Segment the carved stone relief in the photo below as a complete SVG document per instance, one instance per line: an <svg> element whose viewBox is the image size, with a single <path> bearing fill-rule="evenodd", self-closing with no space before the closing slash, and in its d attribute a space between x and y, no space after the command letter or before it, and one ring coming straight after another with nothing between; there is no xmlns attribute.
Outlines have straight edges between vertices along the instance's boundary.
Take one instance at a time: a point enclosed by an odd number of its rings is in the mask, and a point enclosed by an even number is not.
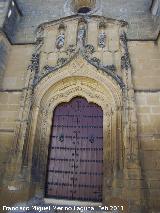
<svg viewBox="0 0 160 213"><path fill-rule="evenodd" d="M129 54L127 44L127 40L126 33L124 32L122 32L120 36L120 41L123 48L124 49L123 54L121 58L121 66L122 70L127 70L131 67L130 62Z"/></svg>
<svg viewBox="0 0 160 213"><path fill-rule="evenodd" d="M87 44L84 49L84 53L88 59L88 56L89 58L91 54L92 55L95 51L95 49L93 45Z"/></svg>
<svg viewBox="0 0 160 213"><path fill-rule="evenodd" d="M39 54L38 53L36 54L32 54L31 65L28 66L28 71L30 68L31 71L35 71L37 73L39 69Z"/></svg>
<svg viewBox="0 0 160 213"><path fill-rule="evenodd" d="M61 49L64 45L65 40L65 36L63 32L62 31L58 37L57 36L56 43L56 47L57 49Z"/></svg>
<svg viewBox="0 0 160 213"><path fill-rule="evenodd" d="M58 35L56 39L56 48L59 50L64 47L65 41L65 25L62 23L60 23L58 30Z"/></svg>
<svg viewBox="0 0 160 213"><path fill-rule="evenodd" d="M35 51L36 53L40 53L38 52L41 51L41 47L43 46L44 42L44 29L45 28L41 27L37 30L36 36L36 40Z"/></svg>
<svg viewBox="0 0 160 213"><path fill-rule="evenodd" d="M60 58L57 60L57 64L56 66L52 66L46 65L44 66L42 71L38 73L38 75L37 80L35 84L37 84L43 77L52 72L55 71L60 68L67 64L78 54L82 55L88 62L94 66L95 66L100 69L102 69L108 73L109 75L114 76L114 78L121 84L122 88L124 85L123 85L121 77L117 75L116 70L116 69L115 65L103 65L103 64L100 59L92 56L92 55L94 52L94 48L93 46L88 44L81 51L77 50L76 52L76 48L73 46L69 47L69 49L67 49L66 55L68 55L68 58Z"/></svg>
<svg viewBox="0 0 160 213"><path fill-rule="evenodd" d="M82 21L82 22L79 23L77 37L77 42L80 48L82 48L84 46L86 38L86 23Z"/></svg>
<svg viewBox="0 0 160 213"><path fill-rule="evenodd" d="M102 31L100 32L99 33L98 43L99 47L104 48L106 45L106 36L105 32Z"/></svg>
<svg viewBox="0 0 160 213"><path fill-rule="evenodd" d="M97 39L97 44L96 43L93 47L93 44L87 44L87 24L89 20L85 17L81 18L79 18L77 22L77 35L72 35L77 37L77 44L75 45L71 44L68 46L64 47L65 37L66 32L67 28L67 23L65 28L63 21L60 21L60 22L58 30L58 36L56 41L56 45L58 50L61 50L57 56L58 58L57 62L54 66L49 64L45 64L41 69L36 76L35 83L35 85L45 76L50 73L60 68L70 62L77 54L81 54L88 62L95 66L99 69L102 69L115 78L118 82L122 81L116 69L116 65L114 64L108 64L107 66L107 63L103 64L103 59L100 57L94 56L94 54L97 50L97 45L99 46L103 49L105 47L106 41L106 35L105 31L106 25L106 20L104 19L97 20L99 23L99 36ZM38 49L40 50L39 47L43 45L43 38L44 34L47 35L45 31L45 25L42 25L39 29L37 33L37 44L39 41ZM127 66L127 62L128 58L127 58L125 53L122 57L122 66ZM46 25L46 29L50 28L48 27L50 26ZM34 54L38 54L36 49ZM121 84L123 86L124 86L122 82ZM39 54L41 52L39 51L38 51Z"/></svg>

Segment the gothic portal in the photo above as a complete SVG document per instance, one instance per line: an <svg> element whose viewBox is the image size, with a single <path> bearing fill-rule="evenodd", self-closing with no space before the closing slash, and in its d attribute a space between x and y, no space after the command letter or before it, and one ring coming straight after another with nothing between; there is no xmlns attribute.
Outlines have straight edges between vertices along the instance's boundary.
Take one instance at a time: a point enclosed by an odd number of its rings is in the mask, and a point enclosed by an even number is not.
<svg viewBox="0 0 160 213"><path fill-rule="evenodd" d="M0 0L0 172L0 208L4 205L11 206L23 201L26 205L38 205L39 200L45 206L46 202L59 201L64 205L68 202L79 202L87 206L89 202L93 205L113 206L119 211L124 207L123 212L142 213L160 212L160 150L160 80L159 76L160 58L160 40L159 36L160 22L159 1L139 0L140 1L126 0L107 1L103 0L44 0L27 1L23 0Z"/></svg>

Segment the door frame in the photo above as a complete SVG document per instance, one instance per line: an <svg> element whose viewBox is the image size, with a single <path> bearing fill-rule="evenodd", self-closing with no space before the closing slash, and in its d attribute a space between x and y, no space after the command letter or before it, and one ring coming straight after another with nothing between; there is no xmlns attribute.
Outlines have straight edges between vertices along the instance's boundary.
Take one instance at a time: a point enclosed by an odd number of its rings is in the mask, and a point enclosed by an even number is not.
<svg viewBox="0 0 160 213"><path fill-rule="evenodd" d="M55 200L56 204L58 201L57 199L61 200L65 200L69 202L71 203L69 204L71 204L73 200L73 204L75 199L66 199L56 198L56 196L53 196L53 198L51 198L48 196L47 195L47 191L48 183L47 185L48 177L48 173L49 175L48 169L50 161L50 155L52 144L52 135L54 123L54 117L56 108L62 105L63 103L64 105L64 102L56 106L56 107L53 112L52 117L52 125L50 131L50 141L48 149L47 167L46 174L45 191L45 198L49 200ZM78 96L75 97L68 102L65 103L66 104L71 104L74 99L82 98L86 101L88 105L97 105L97 109L99 109L100 107L102 114L102 126L103 126L103 111L101 107L94 103L89 103L86 99L86 98ZM101 202L97 201L96 202L92 201L84 201L78 200L75 202L81 203L85 203L85 204L89 203L87 204L94 203L101 204ZM102 175L102 189L103 187L103 174ZM102 164L102 172L101 170L102 174L104 171L103 170L103 161ZM102 137L102 149L103 147L103 142L104 142ZM102 158L103 156L103 149L102 151ZM102 131L103 131L103 127L102 127Z"/></svg>
<svg viewBox="0 0 160 213"><path fill-rule="evenodd" d="M122 135L122 131L118 131L122 129L122 119L121 121L122 108L119 103L120 99L115 100L110 91L112 87L108 88L104 86L95 80L87 77L77 76L73 76L62 80L57 83L57 85L53 85L49 90L43 97L41 101L39 106L35 105L32 110L33 116L31 117L37 116L32 125L35 125L35 129L33 128L35 132L32 136L34 136L33 145L33 149L31 150L32 156L31 166L32 170L31 175L31 182L36 182L36 186L35 193L37 194L41 193L44 197L44 192L46 177L46 172L48 153L48 148L50 140L50 132L52 124L52 119L53 111L59 103L68 102L72 99L77 96L84 97L89 102L95 103L101 107L103 111L103 139L104 143L103 154L103 170L107 171L103 176L103 184L102 199L104 203L111 195L111 190L112 184L114 180L117 168L123 169L123 164ZM117 107L116 102L118 105Z"/></svg>

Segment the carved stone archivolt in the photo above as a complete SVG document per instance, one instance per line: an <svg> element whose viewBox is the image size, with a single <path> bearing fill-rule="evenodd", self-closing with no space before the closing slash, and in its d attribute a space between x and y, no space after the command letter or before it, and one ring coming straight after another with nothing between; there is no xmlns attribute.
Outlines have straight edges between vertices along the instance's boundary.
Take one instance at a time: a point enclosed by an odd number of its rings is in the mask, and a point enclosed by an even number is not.
<svg viewBox="0 0 160 213"><path fill-rule="evenodd" d="M59 81L49 88L47 92L43 96L41 100L35 100L35 105L39 104L39 109L38 118L33 118L37 120L36 129L36 133L34 138L32 138L33 153L29 153L33 156L32 169L33 173L32 173L34 180L43 184L47 166L48 147L50 140L50 132L52 124L52 117L55 107L59 104L63 102L69 102L73 97L80 96L86 98L88 102L92 102L97 104L102 107L103 113L103 118L104 152L104 160L109 161L114 169L118 167L115 162L116 161L112 145L116 143L116 134L113 138L113 132L115 128L115 123L111 121L113 121L117 115L116 107L115 103L121 100L115 100L108 89L104 86L99 83L95 80L88 77L78 77L69 77ZM122 165L122 154L120 151L119 155L120 157L117 162L118 164ZM113 178L113 169L110 167L107 168L110 169L111 179ZM43 156L39 153L43 152ZM38 178L35 174L39 174Z"/></svg>
<svg viewBox="0 0 160 213"><path fill-rule="evenodd" d="M88 63L83 57L77 56L75 59L62 68L51 73L41 80L37 85L34 90L33 103L31 112L30 121L31 127L28 134L30 136L27 141L28 141L28 146L29 148L27 153L28 157L26 158L27 162L25 164L32 168L32 174L35 180L39 181L42 185L44 182L44 175L46 171L46 163L48 152L48 148L50 136L50 128L52 124L52 116L54 108L60 103L69 101L73 98L77 96L81 96L85 98L90 102L93 102L101 106L104 112L104 142L106 147L104 153L106 157L105 162L109 157L109 162L112 162L112 168L117 168L116 163L115 155L113 154L114 150L111 147L113 143L116 144L116 134L114 137L110 135L112 135L116 125L112 120L116 120L117 112L117 106L122 106L122 91L120 86L111 78L106 78L107 74ZM123 165L122 153L119 153L119 157L117 161L118 164ZM36 174L43 174L37 177ZM41 156L42 149L44 154ZM110 174L113 174L112 171L110 171ZM119 127L121 129L121 122ZM124 143L121 140L120 143ZM110 177L111 179L114 177Z"/></svg>

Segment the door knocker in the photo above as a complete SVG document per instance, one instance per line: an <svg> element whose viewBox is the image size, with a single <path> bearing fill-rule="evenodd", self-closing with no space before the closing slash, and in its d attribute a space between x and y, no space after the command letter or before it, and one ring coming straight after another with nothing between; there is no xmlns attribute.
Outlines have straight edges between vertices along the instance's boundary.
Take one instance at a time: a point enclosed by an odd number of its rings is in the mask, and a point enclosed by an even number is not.
<svg viewBox="0 0 160 213"><path fill-rule="evenodd" d="M92 143L96 142L95 141L95 137L92 135L91 137L90 135L89 141Z"/></svg>
<svg viewBox="0 0 160 213"><path fill-rule="evenodd" d="M59 137L59 141L62 142L64 142L64 135L62 133Z"/></svg>

